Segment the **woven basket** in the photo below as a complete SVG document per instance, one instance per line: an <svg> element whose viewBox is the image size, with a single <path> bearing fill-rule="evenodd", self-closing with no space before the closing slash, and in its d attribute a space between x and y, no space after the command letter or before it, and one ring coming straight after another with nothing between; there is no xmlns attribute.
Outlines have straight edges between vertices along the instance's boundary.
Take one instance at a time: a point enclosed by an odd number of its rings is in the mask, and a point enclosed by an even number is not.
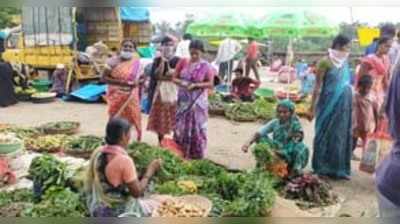
<svg viewBox="0 0 400 224"><path fill-rule="evenodd" d="M204 197L197 195L188 195L179 197L165 196L160 196L159 198L163 200L175 200L181 202L185 204L189 204L205 210L204 217L208 217L209 213L211 212L212 206L212 202L208 199ZM162 217L158 214L157 209L153 212L152 217Z"/></svg>
<svg viewBox="0 0 400 224"><path fill-rule="evenodd" d="M50 103L55 101L56 97L41 98L37 98L33 97L31 98L32 100L32 102L37 104L44 103Z"/></svg>
<svg viewBox="0 0 400 224"><path fill-rule="evenodd" d="M58 153L63 151L63 148L62 147L58 147L46 149L39 149L34 147L30 145L27 145L26 148L28 151L32 151L42 153Z"/></svg>
<svg viewBox="0 0 400 224"><path fill-rule="evenodd" d="M68 149L64 150L64 152L65 154L73 157L86 159L90 159L91 155L92 155L93 151L80 151L76 149Z"/></svg>
<svg viewBox="0 0 400 224"><path fill-rule="evenodd" d="M223 109L209 109L209 112L207 112L211 115L220 116L224 116L225 114L225 110Z"/></svg>
<svg viewBox="0 0 400 224"><path fill-rule="evenodd" d="M74 127L66 129L60 129L50 128L46 128L42 127L38 129L40 129L42 133L50 135L62 134L67 135L71 135L75 134L79 131L80 125L80 123L78 122L72 122Z"/></svg>

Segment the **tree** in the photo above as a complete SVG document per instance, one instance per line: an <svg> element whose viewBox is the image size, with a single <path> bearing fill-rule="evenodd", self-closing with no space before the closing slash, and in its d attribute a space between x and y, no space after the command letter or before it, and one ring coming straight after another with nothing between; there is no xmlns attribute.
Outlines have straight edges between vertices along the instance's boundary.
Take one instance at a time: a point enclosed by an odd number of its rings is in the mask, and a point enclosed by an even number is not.
<svg viewBox="0 0 400 224"><path fill-rule="evenodd" d="M16 26L16 18L20 16L21 14L21 9L13 7L4 7L0 8L0 29L5 29L3 28L9 27Z"/></svg>

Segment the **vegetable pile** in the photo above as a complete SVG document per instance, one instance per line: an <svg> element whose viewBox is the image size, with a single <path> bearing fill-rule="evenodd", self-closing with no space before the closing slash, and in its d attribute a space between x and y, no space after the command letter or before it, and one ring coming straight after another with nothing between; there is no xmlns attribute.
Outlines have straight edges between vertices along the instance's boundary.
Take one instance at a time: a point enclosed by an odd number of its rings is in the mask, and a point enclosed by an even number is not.
<svg viewBox="0 0 400 224"><path fill-rule="evenodd" d="M274 118L275 115L276 103L268 101L263 98L257 98L254 102L250 103L244 102L239 103L235 103L231 105L226 107L225 113L227 118L232 120L239 121L252 121L259 120L268 121Z"/></svg>
<svg viewBox="0 0 400 224"><path fill-rule="evenodd" d="M29 176L34 182L34 189L25 189L8 192L0 192L0 217L79 217L84 217L88 215L84 199L82 195L71 190L68 185L71 172L67 168L66 164L59 161L53 156L49 155L44 155L36 158L32 162L29 171Z"/></svg>
<svg viewBox="0 0 400 224"><path fill-rule="evenodd" d="M68 139L65 145L65 152L68 154L79 154L81 153L89 155L103 144L103 138L91 135L87 135L85 136L80 136L72 137Z"/></svg>
<svg viewBox="0 0 400 224"><path fill-rule="evenodd" d="M70 178L72 174L70 172L67 168L67 164L64 163L58 160L52 155L45 155L34 158L29 168L29 176L32 180L34 184L34 193L36 199L40 199L47 189L51 187L62 187L67 185L68 178Z"/></svg>
<svg viewBox="0 0 400 224"><path fill-rule="evenodd" d="M74 134L75 131L79 128L80 124L79 122L67 121L62 121L58 122L50 122L43 125L38 128L43 131L46 134Z"/></svg>
<svg viewBox="0 0 400 224"><path fill-rule="evenodd" d="M0 129L0 133L14 133L18 138L23 139L34 137L35 137L41 134L40 133L37 129L33 128L26 128L12 127L8 127L10 128Z"/></svg>
<svg viewBox="0 0 400 224"><path fill-rule="evenodd" d="M209 105L209 111L212 115L213 113L216 115L224 115L224 112L226 107L226 103L223 102L223 99L221 95L219 94L214 94L208 97Z"/></svg>
<svg viewBox="0 0 400 224"><path fill-rule="evenodd" d="M263 216L267 215L274 202L275 196L274 185L275 179L267 173L255 171L247 173L232 173L221 167L207 160L183 161L168 151L160 148L151 147L143 144L134 144L130 146L129 154L133 158L138 169L139 173L143 174L148 164L154 159L160 158L164 160L162 170L154 177L154 186L151 192L161 194L168 194L176 196L196 193L206 197L213 202L213 207L210 216L220 217L221 216Z"/></svg>
<svg viewBox="0 0 400 224"><path fill-rule="evenodd" d="M21 87L15 87L15 92L16 94L31 95L35 94L37 92L36 89L32 88L28 88L24 89Z"/></svg>
<svg viewBox="0 0 400 224"><path fill-rule="evenodd" d="M260 98L256 100L255 101L253 104L255 109L255 113L258 115L259 119L261 119L265 121L268 121L274 118L275 117L276 105L277 104L268 101L262 98Z"/></svg>
<svg viewBox="0 0 400 224"><path fill-rule="evenodd" d="M13 144L18 144L22 142L19 138L18 139L14 133L0 133L0 144L8 145Z"/></svg>
<svg viewBox="0 0 400 224"><path fill-rule="evenodd" d="M53 186L47 190L41 201L37 203L32 207L24 211L24 216L29 217L84 217L88 215L85 204L80 195L72 191L68 188L62 187L55 187Z"/></svg>
<svg viewBox="0 0 400 224"><path fill-rule="evenodd" d="M335 204L338 202L338 198L331 190L331 186L327 183L319 178L318 176L310 174L305 174L288 182L283 191L284 197L288 199L297 200L299 207L306 209L317 207L327 206Z"/></svg>
<svg viewBox="0 0 400 224"><path fill-rule="evenodd" d="M259 117L260 116L256 113L254 105L251 103L237 103L227 107L227 109L225 112L226 117L231 120L238 121L256 121Z"/></svg>
<svg viewBox="0 0 400 224"><path fill-rule="evenodd" d="M0 217L21 217L23 214L24 210L29 208L32 207L33 201L33 193L31 190L25 189L19 189L21 190L17 190L9 192L0 192Z"/></svg>
<svg viewBox="0 0 400 224"><path fill-rule="evenodd" d="M205 210L197 206L193 205L189 205L179 201L180 200L175 200L169 199L162 203L162 205L154 212L153 217L184 217L188 218L193 217L206 217L207 215Z"/></svg>
<svg viewBox="0 0 400 224"><path fill-rule="evenodd" d="M288 167L286 163L275 153L273 148L270 144L266 143L258 143L253 149L253 154L256 160L256 165L258 169L269 171L270 173L279 178L284 178L288 176Z"/></svg>
<svg viewBox="0 0 400 224"><path fill-rule="evenodd" d="M27 149L39 152L54 153L63 150L66 139L66 135L43 135L45 136L41 136L34 138L29 138L25 140L25 144Z"/></svg>

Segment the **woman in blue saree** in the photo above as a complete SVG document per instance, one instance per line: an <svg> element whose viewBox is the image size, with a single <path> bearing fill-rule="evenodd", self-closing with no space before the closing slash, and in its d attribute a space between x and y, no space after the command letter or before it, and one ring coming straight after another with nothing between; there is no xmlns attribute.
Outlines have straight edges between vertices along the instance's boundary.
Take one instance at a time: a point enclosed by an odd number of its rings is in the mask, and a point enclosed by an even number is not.
<svg viewBox="0 0 400 224"><path fill-rule="evenodd" d="M315 113L316 117L314 145L313 150L314 150L312 162L312 167L315 173L319 175L342 179L349 179L351 171L352 141L352 97L351 80L348 59L350 48L349 44L350 40L346 36L339 35L333 40L332 48L328 50L328 56L320 61L317 67L317 82L313 94L311 107L309 111L309 120L313 119Z"/></svg>

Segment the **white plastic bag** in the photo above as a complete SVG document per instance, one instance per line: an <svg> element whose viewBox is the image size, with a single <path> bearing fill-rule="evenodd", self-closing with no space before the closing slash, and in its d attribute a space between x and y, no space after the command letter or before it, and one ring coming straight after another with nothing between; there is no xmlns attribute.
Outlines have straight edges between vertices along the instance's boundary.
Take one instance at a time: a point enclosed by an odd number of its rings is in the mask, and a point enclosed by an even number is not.
<svg viewBox="0 0 400 224"><path fill-rule="evenodd" d="M173 103L177 102L178 95L178 91L177 86L172 82L168 81L164 81L160 83L159 88L159 92L161 99L162 102L167 103Z"/></svg>

